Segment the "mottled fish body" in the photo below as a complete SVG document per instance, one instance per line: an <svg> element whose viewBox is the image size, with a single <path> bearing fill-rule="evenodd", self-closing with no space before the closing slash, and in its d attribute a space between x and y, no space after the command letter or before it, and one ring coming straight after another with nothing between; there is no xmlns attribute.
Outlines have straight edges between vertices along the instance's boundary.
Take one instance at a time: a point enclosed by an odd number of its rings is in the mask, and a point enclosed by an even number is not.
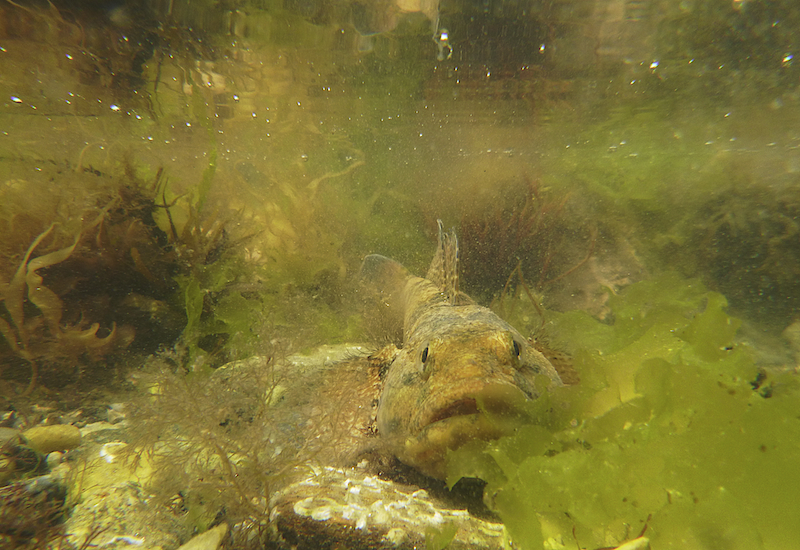
<svg viewBox="0 0 800 550"><path fill-rule="evenodd" d="M515 417L526 402L539 396L535 379L546 380L548 388L562 385L559 375L547 359L528 342L519 332L489 309L475 304L458 290L458 248L455 232L445 233L439 220L439 246L426 277L415 277L398 263L379 255L368 255L362 268L362 277L381 291L389 303L389 309L399 310L403 317L403 345L386 371L378 404L377 425L379 434L401 461L432 477L444 479L446 453L473 439L492 440L507 434L507 427L497 419L504 416Z"/></svg>

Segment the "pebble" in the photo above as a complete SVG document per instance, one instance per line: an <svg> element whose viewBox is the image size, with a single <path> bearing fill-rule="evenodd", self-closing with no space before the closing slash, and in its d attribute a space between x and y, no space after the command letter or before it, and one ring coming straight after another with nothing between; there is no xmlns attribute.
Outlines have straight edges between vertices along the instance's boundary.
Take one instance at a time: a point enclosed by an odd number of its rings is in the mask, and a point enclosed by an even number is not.
<svg viewBox="0 0 800 550"><path fill-rule="evenodd" d="M127 417L127 405L124 403L114 403L109 405L107 414L108 418L108 422L111 424L116 424L125 421Z"/></svg>
<svg viewBox="0 0 800 550"><path fill-rule="evenodd" d="M194 537L177 550L217 550L221 545L228 531L228 526L225 522Z"/></svg>
<svg viewBox="0 0 800 550"><path fill-rule="evenodd" d="M22 434L31 448L43 454L47 454L54 451L67 451L78 447L81 443L81 435L80 431L77 427L70 425L51 425L49 426L38 426L28 429Z"/></svg>
<svg viewBox="0 0 800 550"><path fill-rule="evenodd" d="M62 463L63 457L63 453L57 451L53 451L46 456L46 462L49 469L51 470L57 466Z"/></svg>

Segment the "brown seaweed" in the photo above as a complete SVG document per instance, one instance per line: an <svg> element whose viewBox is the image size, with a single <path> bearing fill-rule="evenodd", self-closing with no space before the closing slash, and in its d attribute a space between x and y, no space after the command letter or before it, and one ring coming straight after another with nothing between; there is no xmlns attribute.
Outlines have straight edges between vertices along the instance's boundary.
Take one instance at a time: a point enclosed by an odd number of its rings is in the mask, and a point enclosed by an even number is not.
<svg viewBox="0 0 800 550"><path fill-rule="evenodd" d="M52 181L13 182L0 189L4 199L0 214L0 222L5 238L0 249L6 272L0 268L0 349L5 365L0 377L21 382L27 372L27 383L21 395L28 395L40 381L44 367L48 375L45 385L52 387L76 382L87 368L99 368L108 372L108 359L129 347L138 334L142 335L136 348L145 352L169 338L176 339L186 322L178 310L155 319L156 304L163 304L166 310L172 310L166 301L177 286L171 277L180 270L175 252L153 219L158 181L152 184L139 183L130 169L125 175L112 178L88 169L61 170ZM149 343L144 339L159 334L159 343Z"/></svg>
<svg viewBox="0 0 800 550"><path fill-rule="evenodd" d="M566 209L570 196L566 194L559 196L542 188L538 181L526 177L516 188L508 191L505 202L490 202L484 210L462 216L460 234L462 277L468 293L486 302L521 286L530 296L531 290L538 291L555 284L585 265L595 250L596 231L570 216Z"/></svg>
<svg viewBox="0 0 800 550"><path fill-rule="evenodd" d="M92 350L94 356L100 355L116 341L116 331L114 326L109 335L103 338L96 336L100 325L96 323L87 330L82 330L78 327L67 327L62 325L63 304L58 295L47 287L38 271L65 261L72 255L80 239L81 234L76 235L72 245L31 259L32 253L53 230L56 223L52 223L47 229L38 235L28 249L11 282L0 287L0 300L5 306L12 321L11 325L4 320L0 326L4 336L16 353L28 361L31 367L31 379L23 395L27 395L34 387L38 374L37 362L39 353L31 347L31 336L41 324L38 320L26 319L24 303L26 294L30 302L37 308L45 322L50 337L56 340L65 354L71 355L84 350Z"/></svg>

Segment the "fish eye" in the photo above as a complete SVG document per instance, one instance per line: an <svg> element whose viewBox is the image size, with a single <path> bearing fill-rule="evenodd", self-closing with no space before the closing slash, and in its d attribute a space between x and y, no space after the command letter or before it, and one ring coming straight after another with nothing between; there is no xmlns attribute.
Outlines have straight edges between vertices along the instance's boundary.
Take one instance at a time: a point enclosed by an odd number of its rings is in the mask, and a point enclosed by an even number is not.
<svg viewBox="0 0 800 550"><path fill-rule="evenodd" d="M521 348L519 343L515 340L513 340L513 349L516 356L516 357L520 357L521 353Z"/></svg>
<svg viewBox="0 0 800 550"><path fill-rule="evenodd" d="M421 356L421 362L424 363L427 361L428 356L429 352L429 348L426 346L423 350Z"/></svg>

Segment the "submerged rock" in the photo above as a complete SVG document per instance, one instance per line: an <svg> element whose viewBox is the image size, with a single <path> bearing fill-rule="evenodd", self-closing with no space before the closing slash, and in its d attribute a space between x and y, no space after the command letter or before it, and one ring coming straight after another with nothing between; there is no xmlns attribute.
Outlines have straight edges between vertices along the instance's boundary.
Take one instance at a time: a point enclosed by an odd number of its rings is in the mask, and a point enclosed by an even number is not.
<svg viewBox="0 0 800 550"><path fill-rule="evenodd" d="M64 451L74 449L80 446L81 442L81 432L77 427L65 424L63 425L38 426L28 429L22 434L28 443L30 447L43 454L45 454L55 451Z"/></svg>
<svg viewBox="0 0 800 550"><path fill-rule="evenodd" d="M81 459L80 470L69 475L76 477L80 481L71 487L72 499L76 502L64 526L65 531L72 540L101 547L107 550L121 550L133 548L140 550L168 550L176 548L188 538L188 529L183 519L158 505L146 484L151 474L149 463L145 460L138 464L125 461L122 456L126 443L119 441L100 442L88 440L80 449Z"/></svg>
<svg viewBox="0 0 800 550"><path fill-rule="evenodd" d="M352 550L409 549L425 547L428 539L433 538L453 549L502 549L506 539L504 525L472 517L468 511L444 507L424 489L400 484L378 478L359 468L344 469L325 467L280 491L272 499L272 520L279 533L288 544L298 549L345 548Z"/></svg>
<svg viewBox="0 0 800 550"><path fill-rule="evenodd" d="M228 525L223 523L204 532L194 537L188 542L182 545L178 550L215 550L220 547L228 533Z"/></svg>

